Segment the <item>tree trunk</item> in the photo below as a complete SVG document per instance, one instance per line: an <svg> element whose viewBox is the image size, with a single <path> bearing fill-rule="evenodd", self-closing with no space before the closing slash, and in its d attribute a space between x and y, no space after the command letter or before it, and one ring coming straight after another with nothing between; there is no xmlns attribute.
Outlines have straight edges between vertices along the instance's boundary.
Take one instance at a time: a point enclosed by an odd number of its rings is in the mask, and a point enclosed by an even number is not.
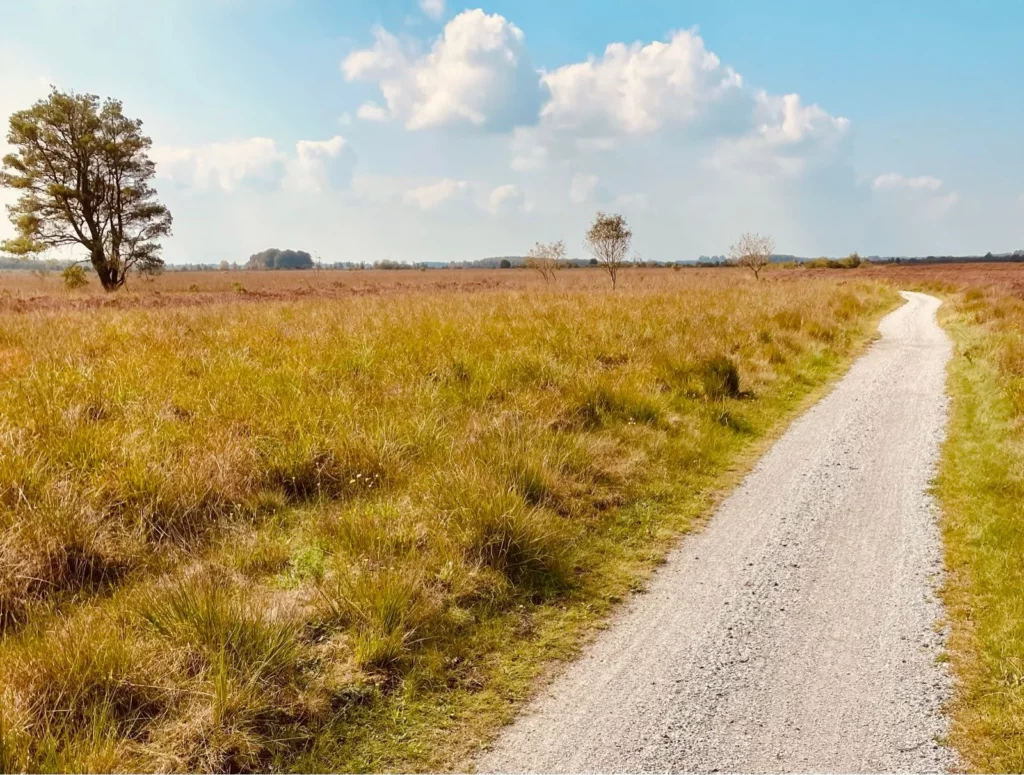
<svg viewBox="0 0 1024 775"><path fill-rule="evenodd" d="M105 291L112 291L117 289L118 284L116 275L111 272L107 264L105 256L102 249L92 250L91 258L91 262Z"/></svg>

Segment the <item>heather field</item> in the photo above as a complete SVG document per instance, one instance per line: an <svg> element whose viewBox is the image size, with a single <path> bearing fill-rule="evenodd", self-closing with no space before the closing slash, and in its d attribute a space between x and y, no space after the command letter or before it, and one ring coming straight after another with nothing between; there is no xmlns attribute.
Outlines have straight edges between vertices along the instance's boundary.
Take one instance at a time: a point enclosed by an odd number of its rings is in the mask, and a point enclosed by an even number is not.
<svg viewBox="0 0 1024 775"><path fill-rule="evenodd" d="M1024 154L1020 153L1019 57L1024 3L818 3L513 3L460 5L440 0L137 3L22 0L4 8L0 45L0 773L759 772L1024 772Z"/></svg>
<svg viewBox="0 0 1024 775"><path fill-rule="evenodd" d="M737 270L632 270L614 294L597 271L566 269L550 287L526 271L169 274L116 295L64 290L53 279L12 273L0 281L0 770L410 770L455 768L492 736L553 664L570 656L624 596L639 586L680 534L693 527L779 430L871 341L879 317L899 302L885 271L772 271L761 283ZM979 314L981 300L963 299L958 314Z"/></svg>

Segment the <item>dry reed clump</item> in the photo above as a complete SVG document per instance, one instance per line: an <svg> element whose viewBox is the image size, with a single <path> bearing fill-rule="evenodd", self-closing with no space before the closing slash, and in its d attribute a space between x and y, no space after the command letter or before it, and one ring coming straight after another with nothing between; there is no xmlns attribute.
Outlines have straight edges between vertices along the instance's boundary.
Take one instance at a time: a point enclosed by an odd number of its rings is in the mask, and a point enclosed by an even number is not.
<svg viewBox="0 0 1024 775"><path fill-rule="evenodd" d="M692 398L701 398L712 401L729 398L740 398L742 394L739 368L734 359L725 354L720 354L692 361L673 357L661 366L660 380L666 390L680 392ZM758 341L768 345L772 339L765 340L760 335Z"/></svg>
<svg viewBox="0 0 1024 775"><path fill-rule="evenodd" d="M346 567L337 568L330 583L319 586L322 608L322 616L327 623L350 630L352 655L357 666L370 671L385 671L396 667L416 643L429 637L429 626L436 615L436 607L421 576L415 569L387 567L381 568Z"/></svg>
<svg viewBox="0 0 1024 775"><path fill-rule="evenodd" d="M0 631L26 623L32 605L65 593L94 592L114 586L134 568L138 558L138 542L122 526L89 509L70 501L68 494L56 489L41 496L33 507L8 509L2 520L3 534L0 538Z"/></svg>
<svg viewBox="0 0 1024 775"><path fill-rule="evenodd" d="M158 309L65 310L3 317L3 346L31 356L6 364L0 394L0 664L4 692L0 754L16 768L225 770L368 767L393 753L374 753L401 709L421 708L420 724L460 697L499 691L502 660L535 637L537 623L563 612L595 612L630 585L697 510L741 449L835 370L893 295L879 285L818 279L800 283L735 283L733 273L697 277L680 272L614 295L560 282L557 292L407 295L399 305L369 296L340 305L321 300Z"/></svg>
<svg viewBox="0 0 1024 775"><path fill-rule="evenodd" d="M22 634L0 664L0 685L4 686L0 742L11 766L7 771L34 770L112 769L134 743L142 739L173 704L175 689L168 677L166 655L156 653L145 640L133 637L129 627L103 611L90 611L71 617L68 621Z"/></svg>

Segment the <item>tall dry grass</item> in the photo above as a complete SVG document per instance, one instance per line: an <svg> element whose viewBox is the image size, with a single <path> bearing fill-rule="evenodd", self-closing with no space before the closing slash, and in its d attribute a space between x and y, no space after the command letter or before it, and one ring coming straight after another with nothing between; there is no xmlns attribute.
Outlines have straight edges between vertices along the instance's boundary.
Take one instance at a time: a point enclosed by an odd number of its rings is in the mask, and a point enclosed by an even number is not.
<svg viewBox="0 0 1024 775"><path fill-rule="evenodd" d="M571 653L585 630L642 578L680 532L705 509L743 452L777 427L863 343L896 294L880 284L825 277L785 283L754 283L733 272L688 276L680 272L612 294L579 287L545 292L435 293L139 309L53 309L0 315L0 769L149 770L362 769L446 767L505 718L547 660Z"/></svg>
<svg viewBox="0 0 1024 775"><path fill-rule="evenodd" d="M955 276L925 282L948 297L943 319L957 344L948 382L952 399L950 426L937 488L942 507L948 577L945 594L951 622L950 653L958 680L956 695L950 709L953 721L951 737L970 770L993 772L1024 770L1024 510L1024 273L1018 268L995 274Z"/></svg>

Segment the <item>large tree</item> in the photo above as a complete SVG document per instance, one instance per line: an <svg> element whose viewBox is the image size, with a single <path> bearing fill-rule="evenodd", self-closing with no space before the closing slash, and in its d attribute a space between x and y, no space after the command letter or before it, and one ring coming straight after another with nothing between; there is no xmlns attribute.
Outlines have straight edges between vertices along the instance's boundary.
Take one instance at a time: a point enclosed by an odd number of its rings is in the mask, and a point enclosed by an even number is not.
<svg viewBox="0 0 1024 775"><path fill-rule="evenodd" d="M19 200L7 209L18 236L1 244L0 248L17 255L35 255L54 248L83 247L105 290L121 288L132 270L154 272L163 267L158 240L170 234L172 219L169 210L159 202L149 182L155 174L155 164L147 157L152 141L141 133L142 122L125 117L120 101L54 90L47 98L11 116L7 140L16 150L3 158L0 183L21 192Z"/></svg>

